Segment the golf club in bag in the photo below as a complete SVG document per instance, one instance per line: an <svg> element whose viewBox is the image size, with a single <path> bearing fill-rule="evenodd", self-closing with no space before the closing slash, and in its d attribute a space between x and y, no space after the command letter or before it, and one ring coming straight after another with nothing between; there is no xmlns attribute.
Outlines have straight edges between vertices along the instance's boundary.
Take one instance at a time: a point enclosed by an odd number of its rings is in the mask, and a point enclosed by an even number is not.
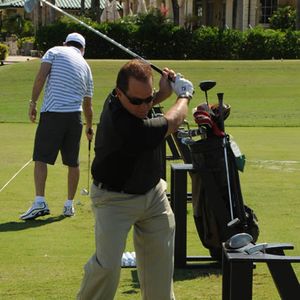
<svg viewBox="0 0 300 300"><path fill-rule="evenodd" d="M66 12L50 2L49 2L45 0L24 0L24 8L27 13L31 13L35 7L39 3L41 2L57 11L66 16L70 18L81 25L93 32L99 36L112 44L125 52L134 58L137 58L142 60L146 63L150 65L152 69L156 71L160 74L162 74L162 70L145 59L124 46L95 29L74 16Z"/></svg>
<svg viewBox="0 0 300 300"><path fill-rule="evenodd" d="M206 102L195 108L193 114L195 121L201 132L205 131L206 133L200 140L196 141L191 137L187 145L189 149L194 170L190 173L192 181L192 197L194 220L198 234L203 245L208 248L212 257L217 260L221 260L222 254L222 243L234 235L240 233L246 233L252 236L255 243L259 234L257 218L252 210L244 204L241 189L238 171L243 169L244 165L236 163L242 157L236 157L232 149L230 136L224 132L224 122L230 114L231 107L223 103L223 93L218 93L218 103L210 105L207 98L207 91L215 85L210 81L200 83L200 89L205 92L206 98Z"/></svg>

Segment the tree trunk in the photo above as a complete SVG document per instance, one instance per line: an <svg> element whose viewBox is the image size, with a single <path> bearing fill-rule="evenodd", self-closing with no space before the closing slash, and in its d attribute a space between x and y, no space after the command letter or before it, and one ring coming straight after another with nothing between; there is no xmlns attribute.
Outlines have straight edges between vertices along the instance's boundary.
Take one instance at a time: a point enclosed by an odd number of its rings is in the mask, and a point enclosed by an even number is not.
<svg viewBox="0 0 300 300"><path fill-rule="evenodd" d="M299 30L300 30L300 0L297 0L296 7L296 29Z"/></svg>
<svg viewBox="0 0 300 300"><path fill-rule="evenodd" d="M174 21L174 25L179 25L179 9L178 0L172 0L173 13Z"/></svg>
<svg viewBox="0 0 300 300"><path fill-rule="evenodd" d="M91 3L91 16L92 20L98 22L99 24L101 20L100 19L100 0L92 0Z"/></svg>
<svg viewBox="0 0 300 300"><path fill-rule="evenodd" d="M80 13L82 15L84 15L85 9L85 0L81 0L81 4Z"/></svg>
<svg viewBox="0 0 300 300"><path fill-rule="evenodd" d="M49 11L49 22L48 20L47 24L49 23L51 24L55 22L56 18L56 10L51 7ZM55 5L55 0L51 0L50 3L53 3L51 4Z"/></svg>

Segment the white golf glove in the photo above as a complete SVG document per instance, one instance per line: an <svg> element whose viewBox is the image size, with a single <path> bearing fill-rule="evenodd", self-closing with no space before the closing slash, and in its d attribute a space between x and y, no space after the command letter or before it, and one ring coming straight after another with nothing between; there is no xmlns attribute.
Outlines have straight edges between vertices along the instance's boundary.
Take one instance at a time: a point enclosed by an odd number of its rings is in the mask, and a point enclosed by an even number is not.
<svg viewBox="0 0 300 300"><path fill-rule="evenodd" d="M174 82L171 82L171 87L178 97L182 96L183 97L187 97L190 99L192 98L194 91L193 83L183 77L180 73L177 73Z"/></svg>

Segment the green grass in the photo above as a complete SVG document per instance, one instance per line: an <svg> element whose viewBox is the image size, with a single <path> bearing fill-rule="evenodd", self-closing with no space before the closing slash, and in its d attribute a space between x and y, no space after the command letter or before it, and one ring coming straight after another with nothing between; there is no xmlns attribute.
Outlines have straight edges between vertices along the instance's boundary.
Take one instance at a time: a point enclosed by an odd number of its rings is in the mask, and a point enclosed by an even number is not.
<svg viewBox="0 0 300 300"><path fill-rule="evenodd" d="M232 105L232 112L228 122L228 132L232 134L247 158L245 172L240 174L244 200L257 213L261 233L258 242L289 242L295 245L295 250L286 252L291 255L300 255L300 224L299 220L300 208L299 204L300 192L299 182L300 168L299 152L300 148L299 106L297 97L300 93L297 83L296 69L300 67L298 61L242 62L169 62L154 62L161 67L168 65L191 77L195 83L205 79L215 79L218 83L210 95L215 96L216 92L223 91L228 102ZM33 176L33 163L29 164L0 194L1 211L0 218L0 299L10 300L45 299L74 299L83 275L83 266L94 250L93 216L90 207L89 197L76 195L76 218L61 218L62 205L66 197L66 171L59 159L55 167L49 167L47 186L47 197L51 211L51 216L45 216L36 221L24 222L18 220L18 216L31 205L34 193ZM31 157L33 142L36 126L27 121L27 101L30 97L32 83L39 62L27 62L22 64L0 67L0 133L1 143L0 154L1 158L0 189ZM193 270L176 270L174 276L174 284L176 299L183 300L197 299L212 300L221 299L222 287L222 276L219 271L201 268ZM95 111L98 116L104 98L113 86L115 72L122 62L90 61L95 76ZM258 263L254 271L253 300L280 299L266 266ZM140 300L136 269L122 269L120 285L116 296L116 300ZM191 205L188 203L188 255L207 255L208 251L202 245L195 230L192 217ZM87 187L87 141L83 136L80 157L82 174L80 180L79 189ZM131 233L125 250L133 251ZM280 109L286 106L286 128ZM297 275L300 279L300 264L294 264ZM241 117L244 112L252 113L252 118ZM273 118L265 119L264 116L271 111ZM204 99L198 88L196 95ZM286 93L290 96L282 103ZM277 107L274 103L280 103L281 107ZM173 100L169 100L166 104L170 105Z"/></svg>
<svg viewBox="0 0 300 300"><path fill-rule="evenodd" d="M298 79L298 71L300 67L300 61L288 60L272 60L270 61L153 61L161 68L167 66L183 74L194 83L196 94L191 104L191 108L205 101L205 97L198 86L200 81L211 79L217 81L216 87L209 91L209 100L212 104L217 102L216 92L224 92L224 101L232 106L232 112L226 126L300 126L300 102L298 98L300 87ZM40 62L36 60L17 65L8 65L0 68L0 76L1 88L0 95L1 99L0 106L0 122L26 122L28 101L31 96L31 87ZM104 100L115 84L117 71L125 62L121 60L90 60L89 63L92 69L95 85L94 105L95 111L95 120L97 120ZM167 109L176 98L172 97L163 104ZM155 73L155 84L157 88L159 75ZM193 123L190 110L189 120Z"/></svg>

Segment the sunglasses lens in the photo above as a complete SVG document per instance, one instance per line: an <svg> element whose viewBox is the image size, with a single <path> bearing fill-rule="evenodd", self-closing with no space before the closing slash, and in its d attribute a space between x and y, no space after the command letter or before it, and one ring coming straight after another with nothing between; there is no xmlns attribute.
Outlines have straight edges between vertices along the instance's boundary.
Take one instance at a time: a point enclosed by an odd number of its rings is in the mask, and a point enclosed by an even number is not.
<svg viewBox="0 0 300 300"><path fill-rule="evenodd" d="M152 102L154 98L154 95L151 95L151 96L145 99L135 98L131 98L127 97L129 100L131 104L135 105L139 105L144 104L142 103L148 104Z"/></svg>
<svg viewBox="0 0 300 300"><path fill-rule="evenodd" d="M129 102L133 105L142 105L143 103L147 104L151 103L154 99L155 97L155 93L147 98L145 99L129 97L125 92L121 90L126 97L128 98Z"/></svg>

